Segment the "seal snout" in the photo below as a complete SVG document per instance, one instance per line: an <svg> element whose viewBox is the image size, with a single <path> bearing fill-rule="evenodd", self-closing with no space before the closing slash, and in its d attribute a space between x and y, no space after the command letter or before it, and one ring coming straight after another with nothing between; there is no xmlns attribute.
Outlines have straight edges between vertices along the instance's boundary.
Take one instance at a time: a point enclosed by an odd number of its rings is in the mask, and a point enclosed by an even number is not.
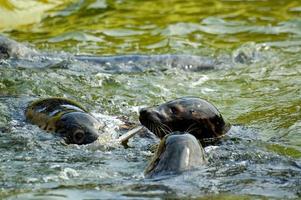
<svg viewBox="0 0 301 200"><path fill-rule="evenodd" d="M140 116L144 116L148 113L148 109L146 108L141 108L139 111Z"/></svg>
<svg viewBox="0 0 301 200"><path fill-rule="evenodd" d="M159 112L158 113L155 109L149 108L142 108L141 110L140 108L139 115L139 121L144 125L145 125L150 122L156 122L160 121L161 117L162 118Z"/></svg>

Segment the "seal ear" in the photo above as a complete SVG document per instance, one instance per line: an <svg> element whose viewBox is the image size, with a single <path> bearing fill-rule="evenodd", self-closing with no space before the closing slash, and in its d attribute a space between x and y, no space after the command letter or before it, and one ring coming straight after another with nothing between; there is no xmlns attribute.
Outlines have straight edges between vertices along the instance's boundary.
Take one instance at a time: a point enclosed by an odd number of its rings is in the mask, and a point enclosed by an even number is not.
<svg viewBox="0 0 301 200"><path fill-rule="evenodd" d="M85 133L81 130L77 130L73 133L72 138L74 143L78 144L82 144L84 140Z"/></svg>

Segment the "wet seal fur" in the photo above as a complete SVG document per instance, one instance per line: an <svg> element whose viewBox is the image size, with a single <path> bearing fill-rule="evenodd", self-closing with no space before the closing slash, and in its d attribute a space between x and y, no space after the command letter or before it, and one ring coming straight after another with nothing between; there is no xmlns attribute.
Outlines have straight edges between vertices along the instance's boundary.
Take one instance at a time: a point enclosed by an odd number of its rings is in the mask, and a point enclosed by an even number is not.
<svg viewBox="0 0 301 200"><path fill-rule="evenodd" d="M192 135L188 133L182 132L174 132L163 137L154 156L152 160L149 164L145 171L145 177L149 178L153 178L162 176L178 174L182 172L195 169L203 165L207 164L207 160L205 158L204 150L201 145L199 141Z"/></svg>
<svg viewBox="0 0 301 200"><path fill-rule="evenodd" d="M94 142L100 135L98 131L102 127L99 121L89 113L80 105L74 101L63 98L48 98L40 100L34 101L28 105L25 111L25 115L27 120L33 124L38 125L40 128L49 132L54 132L58 134L63 137L68 144L86 144Z"/></svg>
<svg viewBox="0 0 301 200"><path fill-rule="evenodd" d="M203 99L195 97L182 97L154 107L144 108L140 110L139 114L139 119L142 125L143 125L160 138L162 139L165 135L175 131L187 132L193 135L204 145L206 145L219 140L221 137L227 133L231 126L229 123L225 122L222 116L215 106Z"/></svg>

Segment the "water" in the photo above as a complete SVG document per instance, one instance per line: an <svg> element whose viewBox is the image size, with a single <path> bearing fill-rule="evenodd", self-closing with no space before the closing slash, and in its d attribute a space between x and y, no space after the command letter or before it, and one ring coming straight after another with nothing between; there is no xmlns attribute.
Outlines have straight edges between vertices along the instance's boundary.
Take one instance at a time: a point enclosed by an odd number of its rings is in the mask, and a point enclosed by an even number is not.
<svg viewBox="0 0 301 200"><path fill-rule="evenodd" d="M1 33L48 54L56 54L58 57L50 57L50 63L54 59L60 61L59 55L84 54L106 56L139 54L148 55L162 55L170 54L199 56L219 64L217 69L196 71L184 70L179 67L167 67L151 62L145 70L114 73L100 70L96 65L73 60L65 69L61 64L45 68L35 66L45 58L38 57L31 60L37 62L1 63L0 72L0 146L2 154L0 161L0 198L14 199L138 199L182 198L217 199L298 199L301 195L301 117L300 112L301 34L300 19L301 3L292 0L282 1L154 1L99 0L95 1L28 1L27 5L20 1L0 1ZM181 96L198 96L208 100L218 107L225 118L235 125L221 145L206 148L209 164L197 170L173 177L156 180L145 179L142 173L152 155L148 148L155 140L136 136L130 143L131 148L125 149L112 140L120 134L115 128L120 122L115 117L127 116L134 123L138 119L137 110L142 107L161 103ZM92 112L110 125L105 131L105 137L97 143L85 146L64 145L61 140L24 121L23 110L31 99L50 96L62 96L79 101Z"/></svg>

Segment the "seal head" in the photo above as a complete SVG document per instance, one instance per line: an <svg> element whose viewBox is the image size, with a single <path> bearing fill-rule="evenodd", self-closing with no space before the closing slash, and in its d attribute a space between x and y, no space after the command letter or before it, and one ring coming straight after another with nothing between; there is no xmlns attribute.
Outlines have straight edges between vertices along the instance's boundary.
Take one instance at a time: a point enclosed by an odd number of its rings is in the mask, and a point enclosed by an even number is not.
<svg viewBox="0 0 301 200"><path fill-rule="evenodd" d="M202 142L207 139L218 138L222 136L227 133L230 128L230 124L226 123L217 108L210 103L205 100L195 97L182 97L154 107L146 108L141 109L139 119L142 125L146 127L156 135L160 138L162 138L166 135L174 131L189 132Z"/></svg>
<svg viewBox="0 0 301 200"><path fill-rule="evenodd" d="M207 163L204 155L204 151L198 140L192 135L188 133L182 132L175 132L165 136L161 141L153 159L148 166L145 171L145 176L148 178L152 178L160 176L170 175L174 174L178 174L184 171L191 170L199 167Z"/></svg>
<svg viewBox="0 0 301 200"><path fill-rule="evenodd" d="M63 137L68 144L72 143L75 144L86 144L94 142L100 134L98 133L103 126L94 116L89 113L78 103L68 99L56 97L51 97L53 98L48 98L34 101L29 104L25 111L25 115L27 120L33 124L38 125L42 129L48 132L53 132L58 134Z"/></svg>
<svg viewBox="0 0 301 200"><path fill-rule="evenodd" d="M70 144L88 144L94 142L99 136L99 134L95 128L95 124L97 124L98 123L95 118L90 115L86 113L80 112L70 112L72 113L67 113L61 116L61 117L56 123L56 132L66 139L65 140L65 141Z"/></svg>

